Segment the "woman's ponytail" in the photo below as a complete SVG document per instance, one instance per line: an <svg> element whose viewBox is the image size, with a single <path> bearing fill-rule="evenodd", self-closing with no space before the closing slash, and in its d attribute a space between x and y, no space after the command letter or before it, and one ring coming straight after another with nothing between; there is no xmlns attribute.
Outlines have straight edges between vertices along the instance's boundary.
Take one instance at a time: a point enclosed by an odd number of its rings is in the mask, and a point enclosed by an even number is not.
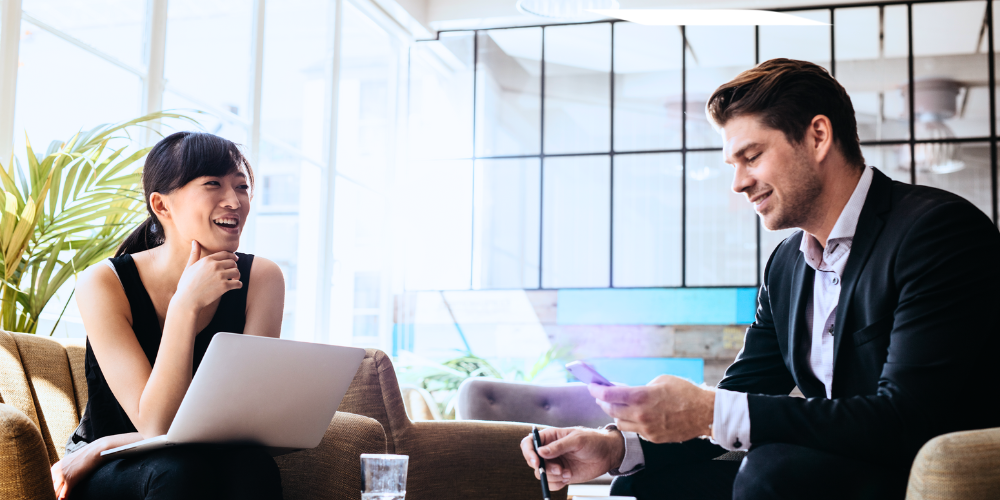
<svg viewBox="0 0 1000 500"><path fill-rule="evenodd" d="M132 254L151 249L164 243L164 237L162 227L158 222L154 216L150 215L147 219L138 226L122 243L116 252L115 257L119 257L125 254Z"/></svg>

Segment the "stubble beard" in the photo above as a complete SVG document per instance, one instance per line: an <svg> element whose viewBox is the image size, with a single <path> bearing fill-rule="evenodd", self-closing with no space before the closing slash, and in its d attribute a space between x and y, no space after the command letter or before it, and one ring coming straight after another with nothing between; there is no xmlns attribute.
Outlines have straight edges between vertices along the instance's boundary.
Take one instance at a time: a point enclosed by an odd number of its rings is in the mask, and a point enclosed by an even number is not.
<svg viewBox="0 0 1000 500"><path fill-rule="evenodd" d="M761 219L764 227L770 231L804 227L808 222L816 217L817 201L823 190L822 183L814 167L805 155L796 148L796 152L793 165L787 170L788 174L781 180L785 187L782 198L773 200L781 203L774 203L768 215L761 214ZM768 186L764 189L771 189L774 198L773 186Z"/></svg>

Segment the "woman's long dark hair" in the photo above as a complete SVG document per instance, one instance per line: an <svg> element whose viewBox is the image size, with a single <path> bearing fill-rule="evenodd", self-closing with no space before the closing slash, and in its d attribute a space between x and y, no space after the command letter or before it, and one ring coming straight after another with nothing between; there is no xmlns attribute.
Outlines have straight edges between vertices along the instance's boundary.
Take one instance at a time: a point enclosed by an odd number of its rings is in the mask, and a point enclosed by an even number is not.
<svg viewBox="0 0 1000 500"><path fill-rule="evenodd" d="M149 217L128 236L119 247L115 256L140 252L162 245L166 239L163 228L150 207L149 200L152 193L168 194L201 176L224 176L237 172L244 172L252 191L253 185L253 175L251 167L235 143L212 134L192 132L176 132L159 141L150 151L145 160L142 176L142 184Z"/></svg>

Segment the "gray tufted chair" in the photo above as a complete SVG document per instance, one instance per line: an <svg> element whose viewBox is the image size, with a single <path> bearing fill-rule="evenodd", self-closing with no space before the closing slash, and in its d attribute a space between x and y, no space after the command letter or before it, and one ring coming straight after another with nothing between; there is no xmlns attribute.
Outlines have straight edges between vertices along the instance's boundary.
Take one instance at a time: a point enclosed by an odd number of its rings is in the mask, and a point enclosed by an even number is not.
<svg viewBox="0 0 1000 500"><path fill-rule="evenodd" d="M586 385L579 383L545 386L483 378L472 378L464 381L459 388L456 410L458 419L471 420L506 421L539 424L558 427L582 426L587 427L599 427L613 422L612 418L603 412L589 393Z"/></svg>

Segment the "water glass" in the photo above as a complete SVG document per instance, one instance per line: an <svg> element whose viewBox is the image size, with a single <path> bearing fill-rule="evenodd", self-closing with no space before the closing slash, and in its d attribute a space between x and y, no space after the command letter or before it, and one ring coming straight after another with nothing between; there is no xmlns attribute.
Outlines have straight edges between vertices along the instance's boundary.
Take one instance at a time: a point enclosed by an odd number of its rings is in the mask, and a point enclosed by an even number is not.
<svg viewBox="0 0 1000 500"><path fill-rule="evenodd" d="M362 500L404 500L405 496L408 461L408 456L404 455L378 454L361 454Z"/></svg>

